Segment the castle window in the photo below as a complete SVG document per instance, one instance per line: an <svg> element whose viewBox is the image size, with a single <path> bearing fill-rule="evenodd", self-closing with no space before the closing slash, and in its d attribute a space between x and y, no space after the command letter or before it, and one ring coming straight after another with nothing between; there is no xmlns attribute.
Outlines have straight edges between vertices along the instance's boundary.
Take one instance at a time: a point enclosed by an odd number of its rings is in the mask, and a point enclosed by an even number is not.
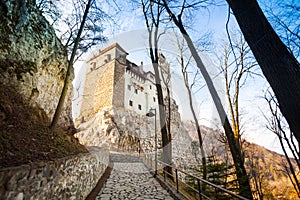
<svg viewBox="0 0 300 200"><path fill-rule="evenodd" d="M152 87L150 84L150 89L151 91Z"/></svg>
<svg viewBox="0 0 300 200"><path fill-rule="evenodd" d="M128 90L131 91L131 85L128 85Z"/></svg>
<svg viewBox="0 0 300 200"><path fill-rule="evenodd" d="M142 110L142 107L139 103L138 108L140 110Z"/></svg>
<svg viewBox="0 0 300 200"><path fill-rule="evenodd" d="M92 66L91 70L92 72L95 68L96 70L96 62L92 62L91 64Z"/></svg>
<svg viewBox="0 0 300 200"><path fill-rule="evenodd" d="M135 93L138 94L138 90L136 89L135 88Z"/></svg>
<svg viewBox="0 0 300 200"><path fill-rule="evenodd" d="M153 101L156 102L156 98L154 97L153 96Z"/></svg>
<svg viewBox="0 0 300 200"><path fill-rule="evenodd" d="M132 106L133 106L133 101L129 100L129 105Z"/></svg>
<svg viewBox="0 0 300 200"><path fill-rule="evenodd" d="M111 60L111 55L110 54L106 54L106 60L109 61Z"/></svg>

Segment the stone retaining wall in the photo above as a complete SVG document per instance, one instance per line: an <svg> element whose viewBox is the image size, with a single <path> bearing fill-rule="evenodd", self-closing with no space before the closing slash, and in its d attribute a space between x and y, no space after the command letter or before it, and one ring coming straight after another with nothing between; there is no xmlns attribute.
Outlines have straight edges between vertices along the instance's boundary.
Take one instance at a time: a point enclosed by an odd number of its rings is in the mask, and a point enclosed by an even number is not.
<svg viewBox="0 0 300 200"><path fill-rule="evenodd" d="M109 152L95 147L90 147L88 153L55 160L56 161L35 163L28 165L24 165L17 167L1 169L0 172L0 199L15 199L19 200L24 199L30 199L34 200L41 199L85 199L86 197L96 185L108 165L109 159Z"/></svg>

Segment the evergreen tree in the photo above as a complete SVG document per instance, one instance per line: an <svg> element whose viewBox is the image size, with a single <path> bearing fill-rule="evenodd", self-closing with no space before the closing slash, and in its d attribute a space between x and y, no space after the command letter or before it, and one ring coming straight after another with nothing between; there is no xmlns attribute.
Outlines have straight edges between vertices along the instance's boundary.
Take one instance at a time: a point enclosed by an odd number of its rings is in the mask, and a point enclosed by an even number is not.
<svg viewBox="0 0 300 200"><path fill-rule="evenodd" d="M238 190L238 183L234 169L234 165L228 165L226 162L218 160L215 156L211 156L207 158L206 168L207 172L207 181L208 181L225 189L229 190L233 192L237 192ZM210 186L204 185L206 183L201 183L201 192L206 196L210 198L217 199L228 199L230 196L219 190ZM186 183L191 187L195 189L199 188L197 179L192 176L186 176L185 179L185 183ZM195 166L191 168L190 169L191 173L196 175L196 176L200 177L203 172L203 167L204 166L200 165L199 166ZM194 196L197 196L196 192L192 189L188 187L187 192L188 192Z"/></svg>

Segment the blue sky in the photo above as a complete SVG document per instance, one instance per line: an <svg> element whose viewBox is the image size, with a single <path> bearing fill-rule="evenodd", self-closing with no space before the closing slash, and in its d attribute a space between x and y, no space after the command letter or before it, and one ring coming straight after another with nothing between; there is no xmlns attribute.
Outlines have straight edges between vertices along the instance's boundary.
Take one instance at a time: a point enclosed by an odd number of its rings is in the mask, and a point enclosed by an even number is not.
<svg viewBox="0 0 300 200"><path fill-rule="evenodd" d="M250 141L266 147L277 152L282 152L275 135L266 129L266 121L261 113L267 113L266 104L262 97L268 85L263 77L256 77L248 80L246 85L242 88L240 97L241 114L242 124L244 124L245 138ZM147 42L147 34L145 28L145 24L142 13L140 8L134 9L128 6L128 10L123 11L117 27L109 25L105 31L104 34L110 39L108 43L93 49L103 48L110 43L118 42L127 50L129 54L128 58L135 63L140 63L142 60L146 65L151 66L148 54L146 50ZM226 5L215 7L208 12L203 12L199 13L191 20L194 22L193 27L198 27L189 30L190 35L195 39L202 33L209 31L213 33L212 39L215 44L219 44L222 40L226 40L226 35L225 26L228 15L228 6ZM212 103L206 87L205 87L195 94L194 94L199 115L200 123L211 127L215 128L216 111ZM187 98L182 94L180 90L183 86L177 83L174 95L179 105L179 110L181 111L183 119L191 119L190 115L186 108L188 104ZM217 66L213 64L215 59L211 53L202 57L207 63L212 74L216 74L219 70ZM237 26L233 14L230 17L230 28L236 28ZM178 70L175 66L173 71L175 80L179 80ZM164 48L170 51L165 54L171 55L176 53L173 47ZM218 77L217 81L220 86L220 91L222 86L222 77ZM176 66L174 58L166 58ZM77 62L76 72L80 68L81 64ZM272 4L277 1L271 1Z"/></svg>

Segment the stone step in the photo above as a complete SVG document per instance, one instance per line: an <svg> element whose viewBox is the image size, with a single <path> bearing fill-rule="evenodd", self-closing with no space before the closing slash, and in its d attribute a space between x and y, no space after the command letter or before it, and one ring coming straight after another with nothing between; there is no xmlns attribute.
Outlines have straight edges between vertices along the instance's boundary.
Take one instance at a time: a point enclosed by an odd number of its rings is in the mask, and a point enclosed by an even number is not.
<svg viewBox="0 0 300 200"><path fill-rule="evenodd" d="M97 194L96 200L105 200L114 199L118 200L135 199L145 200L148 199L161 199L171 200L173 199L167 191L161 187L161 186L153 176L149 172L149 171L142 162L114 162L112 171L109 177L101 191ZM112 154L112 160L123 161L138 161L134 156L123 155L117 154L119 155Z"/></svg>
<svg viewBox="0 0 300 200"><path fill-rule="evenodd" d="M110 162L115 163L141 163L142 161L140 157L135 153L131 154L133 155L128 154L115 152L111 152L109 156L109 158Z"/></svg>

